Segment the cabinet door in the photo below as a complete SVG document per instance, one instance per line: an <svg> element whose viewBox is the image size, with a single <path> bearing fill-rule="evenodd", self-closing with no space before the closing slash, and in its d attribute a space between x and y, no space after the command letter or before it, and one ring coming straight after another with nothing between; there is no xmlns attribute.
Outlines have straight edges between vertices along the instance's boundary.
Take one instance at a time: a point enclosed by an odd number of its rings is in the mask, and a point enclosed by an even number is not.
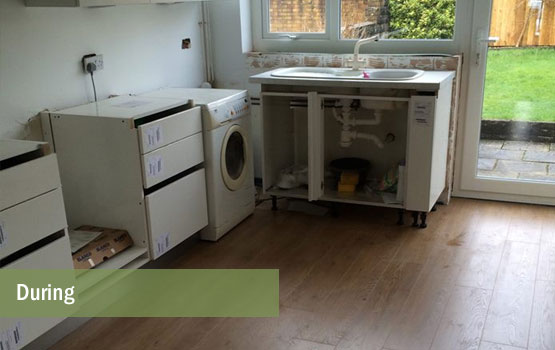
<svg viewBox="0 0 555 350"><path fill-rule="evenodd" d="M323 195L324 183L324 111L322 103L322 98L315 92L308 92L308 116L309 120L308 135L308 143L309 147L308 157L309 163L308 167L309 187L308 185L309 193L308 199L311 201L317 200Z"/></svg>

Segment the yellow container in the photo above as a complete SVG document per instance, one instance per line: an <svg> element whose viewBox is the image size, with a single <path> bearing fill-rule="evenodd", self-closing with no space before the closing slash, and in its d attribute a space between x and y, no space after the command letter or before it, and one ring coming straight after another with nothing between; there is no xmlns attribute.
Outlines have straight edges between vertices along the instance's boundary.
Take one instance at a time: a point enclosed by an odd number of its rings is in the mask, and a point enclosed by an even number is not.
<svg viewBox="0 0 555 350"><path fill-rule="evenodd" d="M356 186L359 182L359 172L357 171L342 171L340 179L340 184L347 185L352 185Z"/></svg>
<svg viewBox="0 0 555 350"><path fill-rule="evenodd" d="M351 193L353 193L355 190L356 185L352 184L345 184L339 183L338 186L338 192Z"/></svg>

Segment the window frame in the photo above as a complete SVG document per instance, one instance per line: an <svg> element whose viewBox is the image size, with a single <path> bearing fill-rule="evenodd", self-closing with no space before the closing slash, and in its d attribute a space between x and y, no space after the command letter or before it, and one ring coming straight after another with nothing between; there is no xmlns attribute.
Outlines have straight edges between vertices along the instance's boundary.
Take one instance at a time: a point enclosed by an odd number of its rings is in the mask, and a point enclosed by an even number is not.
<svg viewBox="0 0 555 350"><path fill-rule="evenodd" d="M317 39L315 40L330 39L331 37L330 33L331 19L330 6L332 0L325 0L325 32L321 33L299 32L270 32L269 29L270 25L269 10L269 4L270 0L262 0L262 39L285 39L289 40L308 39ZM294 35L295 39L292 39L289 37Z"/></svg>
<svg viewBox="0 0 555 350"><path fill-rule="evenodd" d="M306 35L311 33L269 33L269 18L268 5L270 0L251 0L252 28L253 50L260 52L289 52L352 53L357 39L340 39L341 13L340 8L342 0L326 0L326 35L318 37ZM453 39L383 39L375 43L361 47L361 53L384 54L457 54L465 50L469 41L464 34L472 27L472 14L474 0L457 0L455 11L455 25ZM298 36L293 39L287 37L288 34Z"/></svg>

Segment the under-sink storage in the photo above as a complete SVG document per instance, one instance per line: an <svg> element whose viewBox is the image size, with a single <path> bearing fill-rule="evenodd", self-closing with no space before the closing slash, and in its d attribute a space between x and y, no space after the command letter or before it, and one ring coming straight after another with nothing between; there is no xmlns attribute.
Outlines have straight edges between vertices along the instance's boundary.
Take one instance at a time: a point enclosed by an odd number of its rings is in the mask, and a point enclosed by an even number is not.
<svg viewBox="0 0 555 350"><path fill-rule="evenodd" d="M200 169L146 196L145 200L150 237L151 255L156 258L183 241L204 227L208 224L207 209L207 205L205 193L205 169ZM192 198L197 199L192 202Z"/></svg>
<svg viewBox="0 0 555 350"><path fill-rule="evenodd" d="M408 98L399 97L346 96L344 95L322 95L321 116L324 127L324 180L324 191L321 199L342 202L364 204L374 204L402 208L404 195L404 171L406 160L408 109ZM345 184L345 179L349 174L351 178Z"/></svg>
<svg viewBox="0 0 555 350"><path fill-rule="evenodd" d="M428 86L369 81L357 82L342 81L339 85L332 81L306 79L306 85L292 83L287 80L273 79L266 72L251 78L251 82L262 82L261 104L263 132L263 189L268 195L298 198L390 207L422 213L422 227L426 226L425 213L431 211L445 187L452 84L453 72L443 72L437 75L438 82ZM344 165L354 160L357 166Z"/></svg>
<svg viewBox="0 0 555 350"><path fill-rule="evenodd" d="M314 109L309 108L310 99L308 94L282 93L264 93L261 97L262 114L266 116L263 121L263 138L264 150L262 159L264 171L263 185L265 190L269 194L300 198L310 198L316 187L321 187L321 183L315 184L309 180L314 175L311 166L315 160L314 155L320 157L319 153L313 148L316 143L312 142L316 132L311 128L315 116L308 112Z"/></svg>

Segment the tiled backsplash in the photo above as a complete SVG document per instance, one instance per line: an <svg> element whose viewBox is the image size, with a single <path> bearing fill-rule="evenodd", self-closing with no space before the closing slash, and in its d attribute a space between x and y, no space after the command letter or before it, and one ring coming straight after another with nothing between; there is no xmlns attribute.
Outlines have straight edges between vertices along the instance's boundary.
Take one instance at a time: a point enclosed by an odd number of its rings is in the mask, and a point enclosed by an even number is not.
<svg viewBox="0 0 555 350"><path fill-rule="evenodd" d="M358 56L366 62L365 68L411 68L429 71L441 71L448 70L457 72L453 84L453 95L451 109L451 118L450 123L446 189L439 200L448 203L452 192L454 169L455 141L458 113L458 106L460 85L461 59L461 55L448 56L380 55L362 54ZM353 54L297 53L270 53L252 52L247 54L246 60L249 76L266 71L282 67L308 66L313 67L348 67L347 61L353 58Z"/></svg>

